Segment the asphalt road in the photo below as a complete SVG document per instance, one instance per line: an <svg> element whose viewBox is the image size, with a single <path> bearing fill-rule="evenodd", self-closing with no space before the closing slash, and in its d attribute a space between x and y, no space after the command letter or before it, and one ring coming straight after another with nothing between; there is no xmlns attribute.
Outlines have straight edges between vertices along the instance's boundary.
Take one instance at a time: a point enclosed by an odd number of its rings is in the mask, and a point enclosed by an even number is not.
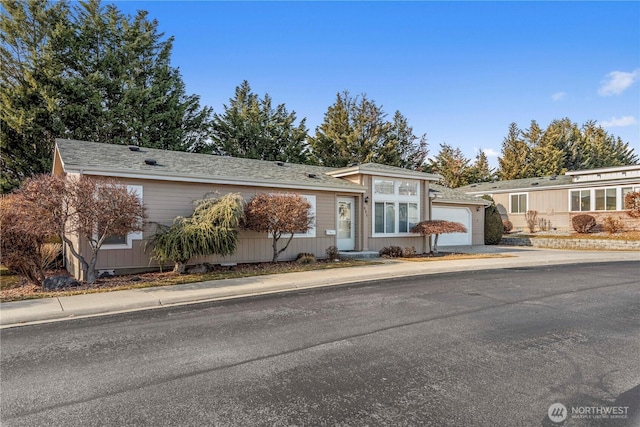
<svg viewBox="0 0 640 427"><path fill-rule="evenodd" d="M640 288L638 262L509 269L434 275L218 303L203 304L0 330L1 426L214 426L290 425L389 426L465 426L640 425ZM546 413L552 403L563 403L570 413L564 423L553 423ZM586 408L617 408L618 419L585 414Z"/></svg>

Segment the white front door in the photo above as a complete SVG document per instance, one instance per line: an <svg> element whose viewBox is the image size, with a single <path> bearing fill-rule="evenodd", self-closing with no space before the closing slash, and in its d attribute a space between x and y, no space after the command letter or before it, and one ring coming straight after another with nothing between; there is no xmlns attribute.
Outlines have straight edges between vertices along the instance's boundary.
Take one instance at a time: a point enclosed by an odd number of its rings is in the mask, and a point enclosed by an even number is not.
<svg viewBox="0 0 640 427"><path fill-rule="evenodd" d="M354 228L355 222L355 198L351 197L339 197L337 200L337 248L342 251L355 250L355 232Z"/></svg>

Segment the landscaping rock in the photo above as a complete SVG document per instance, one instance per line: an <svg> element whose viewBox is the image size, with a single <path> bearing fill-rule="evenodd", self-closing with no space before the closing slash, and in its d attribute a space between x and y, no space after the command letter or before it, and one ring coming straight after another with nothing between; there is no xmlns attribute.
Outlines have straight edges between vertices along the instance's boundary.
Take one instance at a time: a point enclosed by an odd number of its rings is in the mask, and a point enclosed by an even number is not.
<svg viewBox="0 0 640 427"><path fill-rule="evenodd" d="M79 282L72 277L68 276L53 276L45 279L43 283L44 290L55 290L74 287L82 286Z"/></svg>
<svg viewBox="0 0 640 427"><path fill-rule="evenodd" d="M188 274L201 274L206 273L209 271L209 267L205 264L200 264L193 267L188 270Z"/></svg>

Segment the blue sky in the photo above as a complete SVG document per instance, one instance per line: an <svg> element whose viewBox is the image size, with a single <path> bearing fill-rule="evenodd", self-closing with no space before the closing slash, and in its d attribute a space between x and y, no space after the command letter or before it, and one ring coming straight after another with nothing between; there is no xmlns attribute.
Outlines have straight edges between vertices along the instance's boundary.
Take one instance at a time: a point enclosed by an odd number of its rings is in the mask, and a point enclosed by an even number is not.
<svg viewBox="0 0 640 427"><path fill-rule="evenodd" d="M391 116L398 109L408 120L417 135L427 134L432 156L443 142L459 148L472 159L479 148L485 149L494 165L511 121L526 129L534 119L544 128L553 120L567 117L580 124L594 119L612 134L619 136L640 154L640 2L313 2L115 1L121 10L132 15L138 9L148 10L150 18L158 20L161 32L175 37L172 61L181 71L189 93L200 94L202 103L221 113L241 81L248 80L255 94L272 96L274 104L282 103L300 119L305 117L311 135L338 93L347 90L353 95L365 93Z"/></svg>

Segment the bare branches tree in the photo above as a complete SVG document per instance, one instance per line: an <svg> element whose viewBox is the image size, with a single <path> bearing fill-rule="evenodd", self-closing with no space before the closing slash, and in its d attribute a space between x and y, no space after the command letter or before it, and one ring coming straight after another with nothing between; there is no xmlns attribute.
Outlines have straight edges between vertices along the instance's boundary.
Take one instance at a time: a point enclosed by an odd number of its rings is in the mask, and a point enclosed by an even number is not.
<svg viewBox="0 0 640 427"><path fill-rule="evenodd" d="M65 179L57 176L43 175L27 180L17 193L30 208L39 213L39 218L31 223L32 227L46 229L58 235L66 244L73 256L78 259L86 276L85 280L89 283L95 282L96 278L95 268L99 251L106 239L111 236L120 236L143 230L144 212L142 202L136 193L113 180L94 180L85 176ZM83 239L87 240L91 251L88 257L82 253L77 243ZM70 238L77 235L78 240Z"/></svg>
<svg viewBox="0 0 640 427"><path fill-rule="evenodd" d="M280 194L257 194L245 207L244 229L268 233L272 238L273 257L271 262L276 262L280 254L286 250L291 242L295 233L305 233L313 227L315 219L311 211L311 204L303 197L299 195L278 193ZM278 241L285 235L289 235L288 239L283 247L278 250Z"/></svg>

